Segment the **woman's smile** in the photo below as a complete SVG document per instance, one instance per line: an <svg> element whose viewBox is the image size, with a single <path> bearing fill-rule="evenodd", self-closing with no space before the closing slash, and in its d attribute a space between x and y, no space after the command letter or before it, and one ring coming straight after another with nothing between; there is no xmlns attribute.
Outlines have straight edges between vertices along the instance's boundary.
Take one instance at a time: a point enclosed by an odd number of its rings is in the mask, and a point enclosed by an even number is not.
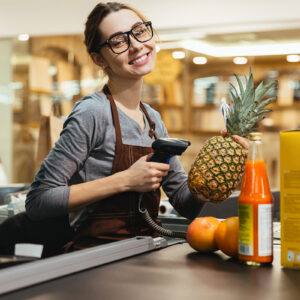
<svg viewBox="0 0 300 300"><path fill-rule="evenodd" d="M150 53L150 52L143 55L141 55L137 57L133 60L132 60L128 63L131 65L138 66L142 66L148 63L150 54Z"/></svg>

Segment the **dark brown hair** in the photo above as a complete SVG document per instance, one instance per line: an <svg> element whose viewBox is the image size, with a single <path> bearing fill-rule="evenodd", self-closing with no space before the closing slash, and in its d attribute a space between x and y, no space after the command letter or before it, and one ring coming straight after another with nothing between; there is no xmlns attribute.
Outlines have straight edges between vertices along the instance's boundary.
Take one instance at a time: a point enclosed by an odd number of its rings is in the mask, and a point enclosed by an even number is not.
<svg viewBox="0 0 300 300"><path fill-rule="evenodd" d="M88 53L90 54L94 52L99 52L99 46L101 42L101 35L99 30L99 26L102 20L109 14L113 12L116 12L122 9L127 9L132 11L136 13L140 17L143 22L146 22L147 20L140 12L126 4L115 2L111 2L105 3L99 2L94 8L89 15L86 22L85 26L84 37L85 37L84 42L86 46Z"/></svg>

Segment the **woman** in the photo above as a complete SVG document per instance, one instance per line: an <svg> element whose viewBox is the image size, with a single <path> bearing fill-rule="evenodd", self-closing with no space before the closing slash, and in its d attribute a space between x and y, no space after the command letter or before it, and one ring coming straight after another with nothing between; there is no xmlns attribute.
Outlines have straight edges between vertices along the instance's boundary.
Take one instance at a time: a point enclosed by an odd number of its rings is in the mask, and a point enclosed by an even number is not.
<svg viewBox="0 0 300 300"><path fill-rule="evenodd" d="M159 188L161 184L171 203L182 216L192 219L198 215L203 203L192 196L187 187L187 177L176 156L168 164L149 162L152 144L155 139L168 136L167 131L158 113L148 105L141 103L141 96L143 76L151 72L154 67L156 55L152 26L138 11L126 5L117 3L99 3L88 16L85 31L85 44L94 63L105 70L110 80L104 90L87 96L77 102L72 112L66 121L60 138L39 170L32 185L26 201L26 212L30 219L35 221L69 215L70 224L75 229L75 235L67 250L81 249L138 235L156 235L142 220L137 208L138 193L146 193L144 204L154 219L157 217L160 197ZM156 190L155 194L150 192Z"/></svg>

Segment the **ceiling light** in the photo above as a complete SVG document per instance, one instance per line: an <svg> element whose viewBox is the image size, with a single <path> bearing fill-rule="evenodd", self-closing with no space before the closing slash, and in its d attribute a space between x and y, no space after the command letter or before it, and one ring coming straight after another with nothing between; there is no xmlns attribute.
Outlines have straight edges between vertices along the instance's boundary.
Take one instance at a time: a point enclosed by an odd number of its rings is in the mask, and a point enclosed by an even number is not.
<svg viewBox="0 0 300 300"><path fill-rule="evenodd" d="M207 62L207 58L205 57L194 57L193 60L194 63L197 64L206 64Z"/></svg>
<svg viewBox="0 0 300 300"><path fill-rule="evenodd" d="M245 57L235 57L233 60L234 63L237 64L246 64L248 61L249 60Z"/></svg>
<svg viewBox="0 0 300 300"><path fill-rule="evenodd" d="M294 54L298 54L300 51L300 43L290 43L256 44L250 44L239 46L213 46L205 42L193 40L185 41L183 43L184 48L201 53L212 56L217 57L245 56L256 56L271 55Z"/></svg>
<svg viewBox="0 0 300 300"><path fill-rule="evenodd" d="M160 45L161 49L168 49L183 48L188 50L215 57L225 57L248 56L254 56L275 55L279 55L300 54L300 42L288 43L281 43L253 44L255 43L245 45L237 46L215 46L203 41L195 40L183 40L185 41L177 42L161 43Z"/></svg>
<svg viewBox="0 0 300 300"><path fill-rule="evenodd" d="M182 51L176 51L172 52L172 54L173 58L178 59L183 59L185 57L185 53Z"/></svg>
<svg viewBox="0 0 300 300"><path fill-rule="evenodd" d="M288 55L286 58L288 62L299 62L300 60L300 56L298 55Z"/></svg>
<svg viewBox="0 0 300 300"><path fill-rule="evenodd" d="M29 40L29 35L27 34L22 34L18 35L18 40L21 41L25 41Z"/></svg>

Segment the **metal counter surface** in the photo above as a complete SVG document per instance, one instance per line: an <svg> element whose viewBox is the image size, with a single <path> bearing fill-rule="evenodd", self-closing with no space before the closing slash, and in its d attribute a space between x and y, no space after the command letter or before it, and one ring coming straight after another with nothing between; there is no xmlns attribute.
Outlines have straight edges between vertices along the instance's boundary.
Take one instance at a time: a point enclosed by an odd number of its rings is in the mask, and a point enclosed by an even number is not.
<svg viewBox="0 0 300 300"><path fill-rule="evenodd" d="M194 251L188 244L184 243L171 246L163 249L150 252L61 278L57 279L2 296L0 299L33 299L37 300L60 299L152 299L224 299L273 299L300 299L300 270L284 269L280 268L280 247L276 245L274 249L274 261L272 266L256 268L243 265L223 255L220 251L210 254L201 254Z"/></svg>

